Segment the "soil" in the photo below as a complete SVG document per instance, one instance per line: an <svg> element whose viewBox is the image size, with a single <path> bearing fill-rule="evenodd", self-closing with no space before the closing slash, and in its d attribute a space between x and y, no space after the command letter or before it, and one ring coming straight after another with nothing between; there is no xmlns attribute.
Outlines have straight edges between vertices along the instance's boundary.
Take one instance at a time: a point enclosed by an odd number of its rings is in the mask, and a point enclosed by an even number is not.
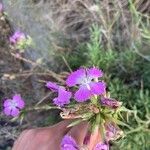
<svg viewBox="0 0 150 150"><path fill-rule="evenodd" d="M42 121L41 117L38 118L39 120L35 119L37 121L35 122L30 121L38 115L31 115L29 114L30 119L31 120L27 119L21 124L17 121L11 121L12 118L5 116L2 111L3 107L2 104L4 100L4 99L9 98L15 93L21 93L23 98L24 97L25 97L29 100L25 102L29 104L31 104L34 99L34 91L32 91L32 85L30 77L20 76L17 75L22 74L27 71L28 71L29 68L25 67L25 65L20 61L12 56L11 54L14 50L11 46L9 42L9 37L12 33L11 28L9 24L9 22L4 14L0 13L0 150L10 150L15 140L23 129L33 127L38 125L40 124L36 122L40 120L41 118Z"/></svg>
<svg viewBox="0 0 150 150"><path fill-rule="evenodd" d="M9 97L11 96L13 92L22 90L21 85L20 87L21 80L15 79L16 78L10 75L12 74L23 71L23 69L21 63L14 58L11 54L11 50L9 42L9 40L8 40L11 33L11 29L9 23L6 18L4 14L0 13L0 107L0 132L0 150L11 149L13 143L19 133L19 123L17 122L10 122L10 118L6 117L2 112L2 104L4 99Z"/></svg>
<svg viewBox="0 0 150 150"><path fill-rule="evenodd" d="M33 68L29 68L27 64L16 58L11 54L14 53L18 50L16 50L10 45L9 38L13 31L6 16L2 13L0 13L0 150L7 150L11 149L14 142L19 135L21 131L25 129L37 127L46 126L56 123L59 119L58 115L59 113L58 111L54 111L42 112L38 111L30 113L28 113L21 124L20 124L19 120L14 121L11 117L5 116L2 111L3 107L2 105L4 100L7 98L11 98L14 93L20 93L21 95L25 100L25 104L31 106L36 102L37 102L47 95L48 90L44 90L44 84L40 84L37 89L34 87L33 82L37 82L36 80L34 81L34 75L27 75L34 71L31 69ZM39 79L50 80L50 79L44 76L39 76ZM37 97L38 90L40 90L39 94L43 89L43 94L39 96L41 97ZM49 96L46 100L49 102ZM40 72L44 73L40 69L39 73ZM24 77L24 74L28 74L26 75Z"/></svg>

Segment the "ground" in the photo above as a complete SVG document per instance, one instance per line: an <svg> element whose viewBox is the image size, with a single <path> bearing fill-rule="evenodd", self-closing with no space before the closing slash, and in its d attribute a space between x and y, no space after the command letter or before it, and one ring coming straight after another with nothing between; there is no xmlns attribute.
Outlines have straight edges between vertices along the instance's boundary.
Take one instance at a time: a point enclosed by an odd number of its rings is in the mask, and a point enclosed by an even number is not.
<svg viewBox="0 0 150 150"><path fill-rule="evenodd" d="M10 54L15 51L14 50L11 46L9 42L9 37L12 33L12 30L9 24L9 22L6 18L4 14L0 14L0 150L7 150L11 149L15 139L17 138L21 131L25 129L25 128L29 128L37 126L42 126L43 120L40 116L40 112L31 115L30 113L26 116L30 116L25 119L21 125L20 122L11 120L12 118L5 116L2 111L3 107L2 104L5 98L9 98L15 93L21 93L22 97L26 97L26 103L29 104L33 103L35 101L34 97L35 91L33 90L33 86L31 82L31 77L27 75L27 76L21 75L24 74L28 74L29 69L25 64L25 63L19 60ZM53 121L50 118L50 120L46 118L45 122L48 124ZM42 113L42 116L48 116L48 114L46 113ZM38 114L38 119L36 119Z"/></svg>

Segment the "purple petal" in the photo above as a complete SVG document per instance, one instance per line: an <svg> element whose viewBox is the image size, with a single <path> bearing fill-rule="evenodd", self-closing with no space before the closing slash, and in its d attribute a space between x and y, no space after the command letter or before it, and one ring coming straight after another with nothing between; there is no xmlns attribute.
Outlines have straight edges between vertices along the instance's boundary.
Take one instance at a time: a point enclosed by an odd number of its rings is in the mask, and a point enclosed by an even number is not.
<svg viewBox="0 0 150 150"><path fill-rule="evenodd" d="M5 107L9 107L11 104L12 99L11 101L11 99L7 99L6 101L5 99L3 106Z"/></svg>
<svg viewBox="0 0 150 150"><path fill-rule="evenodd" d="M25 38L25 34L23 32L17 31L16 31L13 36L16 40L17 40Z"/></svg>
<svg viewBox="0 0 150 150"><path fill-rule="evenodd" d="M65 135L62 140L61 145L68 144L75 146L77 146L76 142L71 136L67 135Z"/></svg>
<svg viewBox="0 0 150 150"><path fill-rule="evenodd" d="M79 150L71 145L67 144L66 144L62 146L61 149L62 150Z"/></svg>
<svg viewBox="0 0 150 150"><path fill-rule="evenodd" d="M98 143L94 149L95 150L109 150L109 145L108 145L104 143Z"/></svg>
<svg viewBox="0 0 150 150"><path fill-rule="evenodd" d="M77 102L83 102L87 100L91 97L92 93L91 92L85 85L81 85L79 89L75 94L75 98Z"/></svg>
<svg viewBox="0 0 150 150"><path fill-rule="evenodd" d="M72 95L72 93L65 90L65 88L61 87L59 87L58 93L58 97L53 100L54 104L55 104L59 106L64 106L65 104L69 104L70 103L70 99Z"/></svg>
<svg viewBox="0 0 150 150"><path fill-rule="evenodd" d="M90 85L90 89L91 87L92 94L100 95L105 93L106 91L106 84L103 82L91 82Z"/></svg>
<svg viewBox="0 0 150 150"><path fill-rule="evenodd" d="M14 117L18 116L20 112L19 113L19 109L15 108L13 108L11 112L11 115Z"/></svg>
<svg viewBox="0 0 150 150"><path fill-rule="evenodd" d="M74 72L69 75L66 81L66 83L69 87L74 86L77 84L81 84L82 78L83 80L86 76L86 74L85 69L82 68Z"/></svg>
<svg viewBox="0 0 150 150"><path fill-rule="evenodd" d="M25 34L23 32L17 31L9 38L9 39L11 43L15 44L20 40L25 39Z"/></svg>
<svg viewBox="0 0 150 150"><path fill-rule="evenodd" d="M103 76L103 72L99 69L95 67L88 69L87 72L87 76L93 79L94 78L102 77Z"/></svg>
<svg viewBox="0 0 150 150"><path fill-rule="evenodd" d="M22 100L21 95L20 94L16 94L14 95L12 100L17 102L18 101Z"/></svg>
<svg viewBox="0 0 150 150"><path fill-rule="evenodd" d="M101 99L101 103L103 106L107 106L111 108L115 109L121 106L122 104L123 103L110 98L103 98Z"/></svg>
<svg viewBox="0 0 150 150"><path fill-rule="evenodd" d="M63 139L62 138L61 146L61 150L78 150L78 147L76 142L71 136L65 135Z"/></svg>
<svg viewBox="0 0 150 150"><path fill-rule="evenodd" d="M15 39L12 37L9 38L10 43L15 44L16 43L16 39Z"/></svg>
<svg viewBox="0 0 150 150"><path fill-rule="evenodd" d="M57 98L54 98L53 101L54 104L58 106L62 106L61 107L65 104Z"/></svg>
<svg viewBox="0 0 150 150"><path fill-rule="evenodd" d="M3 111L5 115L9 116L11 113L11 108L9 107L5 107Z"/></svg>
<svg viewBox="0 0 150 150"><path fill-rule="evenodd" d="M47 82L45 86L51 90L54 91L58 91L59 86L55 83L48 81L50 82Z"/></svg>
<svg viewBox="0 0 150 150"><path fill-rule="evenodd" d="M15 106L21 109L24 108L25 104L23 99L22 99L20 94L15 94L13 97L13 101L16 102L17 106Z"/></svg>

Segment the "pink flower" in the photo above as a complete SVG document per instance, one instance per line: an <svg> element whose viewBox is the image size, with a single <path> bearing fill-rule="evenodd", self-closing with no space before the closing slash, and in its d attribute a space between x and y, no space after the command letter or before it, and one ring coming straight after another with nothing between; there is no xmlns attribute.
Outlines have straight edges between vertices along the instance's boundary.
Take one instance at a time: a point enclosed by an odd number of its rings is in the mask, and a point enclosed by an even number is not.
<svg viewBox="0 0 150 150"><path fill-rule="evenodd" d="M120 102L114 99L108 98L103 98L105 97L101 98L101 104L104 106L106 106L110 108L115 109L121 106L122 104L122 102Z"/></svg>
<svg viewBox="0 0 150 150"><path fill-rule="evenodd" d="M56 84L57 83L52 82L48 81L50 82L47 82L45 86L54 92L57 92L58 93L58 97L54 98L53 101L54 104L61 107L65 105L65 104L69 104L70 102L70 98L71 100L72 93L68 91L63 87Z"/></svg>
<svg viewBox="0 0 150 150"><path fill-rule="evenodd" d="M19 115L21 109L23 109L25 105L24 101L21 97L20 94L17 94L13 96L13 99L7 99L5 100L3 105L4 107L4 112L7 116L11 116L15 117Z"/></svg>
<svg viewBox="0 0 150 150"><path fill-rule="evenodd" d="M109 145L104 143L98 143L94 149L95 150L109 150Z"/></svg>
<svg viewBox="0 0 150 150"><path fill-rule="evenodd" d="M105 93L106 86L104 82L101 81L97 82L98 78L103 76L103 72L97 68L94 67L89 69L84 69L82 68L74 72L69 75L66 81L66 84L70 87L77 85L79 85L79 89L76 91L75 95L75 99L79 102L83 102L91 98L91 96L96 95L100 95Z"/></svg>
<svg viewBox="0 0 150 150"><path fill-rule="evenodd" d="M24 33L19 31L16 31L9 39L9 40L12 44L16 44L20 41L26 39L26 38Z"/></svg>
<svg viewBox="0 0 150 150"><path fill-rule="evenodd" d="M58 91L59 86L55 83L53 82L49 82L51 81L47 82L45 86L51 90L54 91Z"/></svg>
<svg viewBox="0 0 150 150"><path fill-rule="evenodd" d="M56 103L56 105L61 107L65 105L65 104L69 104L70 103L70 99L72 95L72 93L68 91L63 87L60 86L58 89L58 97L54 98L53 101L55 105Z"/></svg>
<svg viewBox="0 0 150 150"><path fill-rule="evenodd" d="M61 145L61 150L79 150L79 149L76 142L71 136L67 135L66 134L62 140Z"/></svg>

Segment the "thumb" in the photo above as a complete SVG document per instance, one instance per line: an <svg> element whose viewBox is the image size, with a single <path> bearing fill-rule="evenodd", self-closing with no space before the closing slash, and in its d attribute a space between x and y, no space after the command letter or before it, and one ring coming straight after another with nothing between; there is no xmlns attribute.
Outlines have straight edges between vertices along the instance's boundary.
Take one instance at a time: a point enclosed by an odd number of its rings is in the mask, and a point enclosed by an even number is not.
<svg viewBox="0 0 150 150"><path fill-rule="evenodd" d="M91 150L93 150L97 143L99 143L103 140L102 139L100 132L99 126L96 126L94 130L91 134L90 139L87 145L88 145L88 149Z"/></svg>
<svg viewBox="0 0 150 150"><path fill-rule="evenodd" d="M82 146L83 144L88 131L89 123L84 121L84 122L81 123L71 128L67 134L74 138L76 141L78 145Z"/></svg>

